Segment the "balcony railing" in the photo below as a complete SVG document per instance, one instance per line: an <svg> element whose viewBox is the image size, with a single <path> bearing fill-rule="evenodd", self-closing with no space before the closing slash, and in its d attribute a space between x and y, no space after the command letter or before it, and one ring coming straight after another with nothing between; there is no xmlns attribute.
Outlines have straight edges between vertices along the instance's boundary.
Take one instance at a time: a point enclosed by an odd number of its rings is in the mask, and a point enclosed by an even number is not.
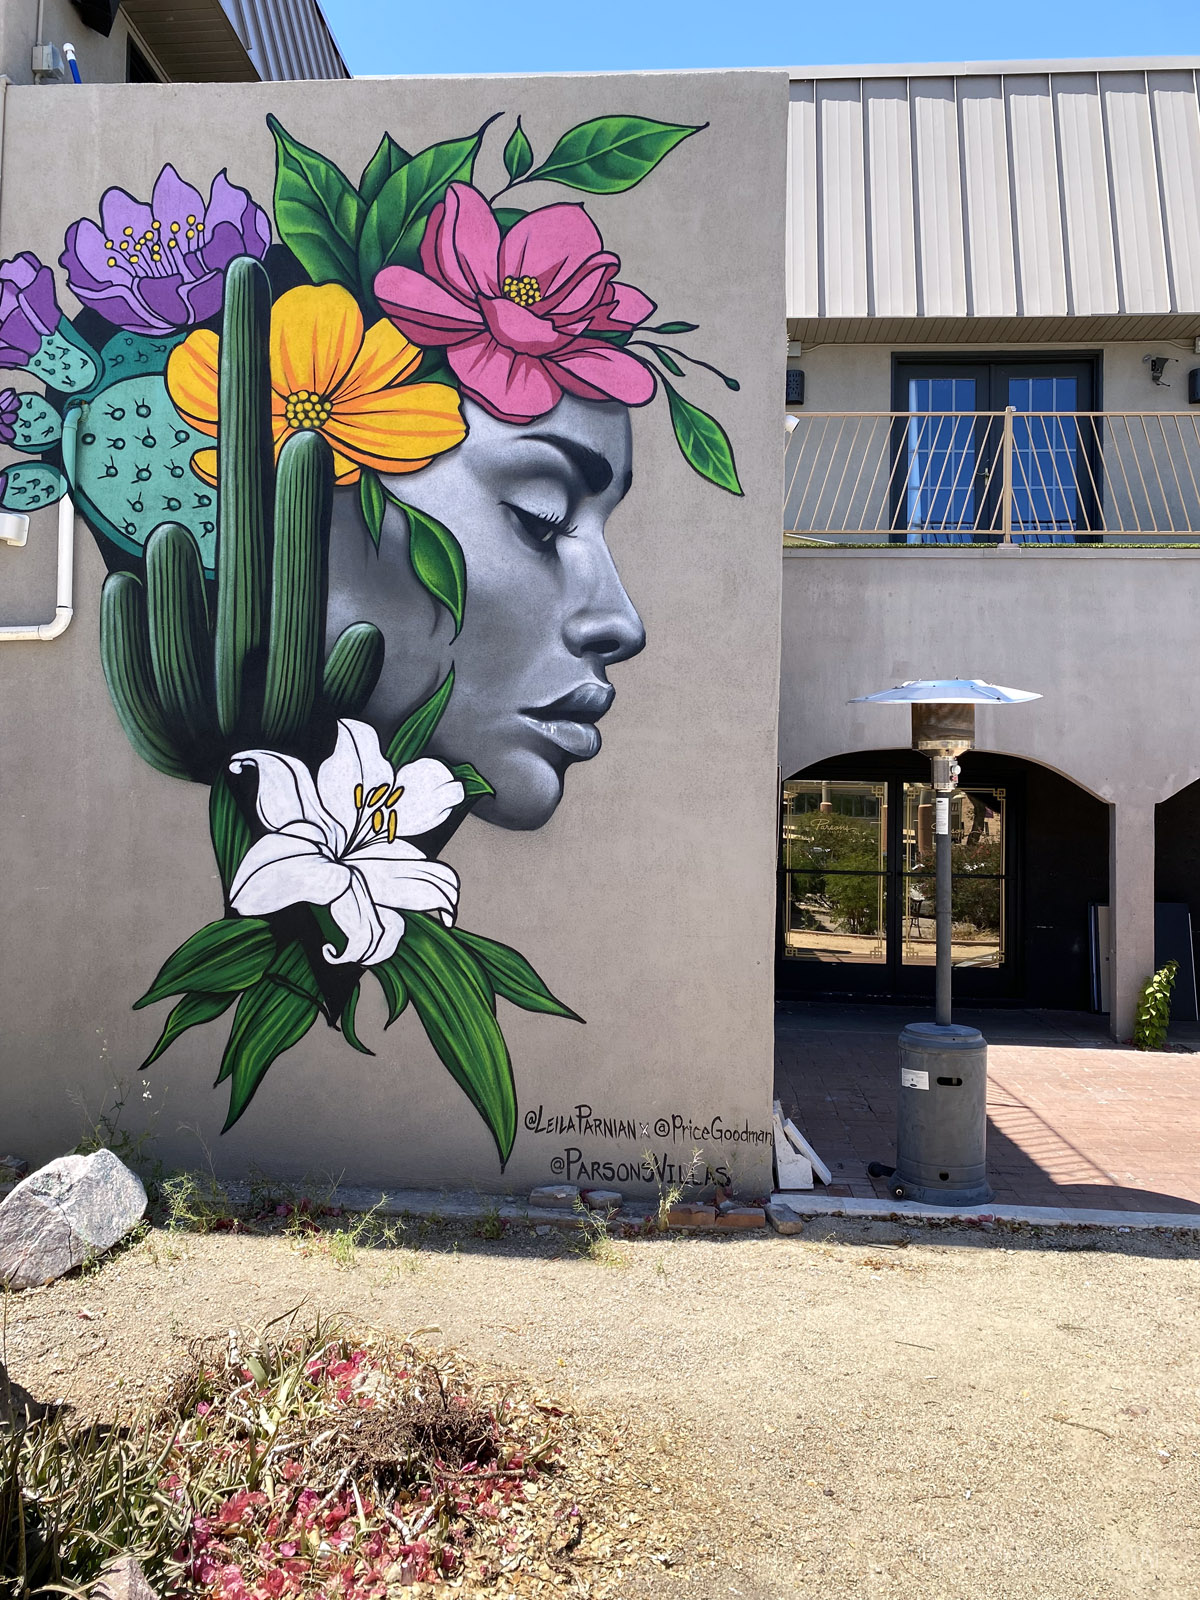
<svg viewBox="0 0 1200 1600"><path fill-rule="evenodd" d="M1196 412L1030 412L1011 409L1001 412L855 412L798 414L786 446L784 531L787 543L988 544L1146 542L1200 539L1200 414Z"/></svg>

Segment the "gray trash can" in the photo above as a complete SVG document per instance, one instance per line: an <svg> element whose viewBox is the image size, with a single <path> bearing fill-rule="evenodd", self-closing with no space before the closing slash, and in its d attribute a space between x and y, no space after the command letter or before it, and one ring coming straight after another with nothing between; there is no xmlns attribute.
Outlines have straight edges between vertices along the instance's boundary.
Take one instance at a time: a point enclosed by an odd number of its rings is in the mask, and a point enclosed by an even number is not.
<svg viewBox="0 0 1200 1600"><path fill-rule="evenodd" d="M923 1022L906 1025L899 1038L900 1080L896 1167L891 1181L892 1193L899 1198L934 1204L981 1205L993 1198L986 1176L986 1101L987 1067L986 1042L978 1030L962 1025Z"/></svg>

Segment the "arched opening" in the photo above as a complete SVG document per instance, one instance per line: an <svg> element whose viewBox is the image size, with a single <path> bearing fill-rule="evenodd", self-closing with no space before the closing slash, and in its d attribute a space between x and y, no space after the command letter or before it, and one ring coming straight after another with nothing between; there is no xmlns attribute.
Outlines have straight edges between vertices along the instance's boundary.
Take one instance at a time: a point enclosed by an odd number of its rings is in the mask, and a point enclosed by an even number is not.
<svg viewBox="0 0 1200 1600"><path fill-rule="evenodd" d="M776 991L779 999L925 1000L932 997L934 969L933 872L933 799L928 758L910 749L857 752L818 763L784 780L781 807ZM1024 759L972 750L962 757L962 777L950 809L955 877L953 942L956 996L968 1002L1083 1010L1095 1008L1094 907L1108 903L1109 807L1061 774ZM1197 901L1200 897L1200 835L1194 833ZM1200 819L1200 783L1195 805Z"/></svg>
<svg viewBox="0 0 1200 1600"><path fill-rule="evenodd" d="M1190 983L1176 983L1171 1015L1178 1020L1196 1019L1197 971L1193 934L1200 912L1200 780L1195 781L1155 807L1155 966L1171 958L1190 965Z"/></svg>

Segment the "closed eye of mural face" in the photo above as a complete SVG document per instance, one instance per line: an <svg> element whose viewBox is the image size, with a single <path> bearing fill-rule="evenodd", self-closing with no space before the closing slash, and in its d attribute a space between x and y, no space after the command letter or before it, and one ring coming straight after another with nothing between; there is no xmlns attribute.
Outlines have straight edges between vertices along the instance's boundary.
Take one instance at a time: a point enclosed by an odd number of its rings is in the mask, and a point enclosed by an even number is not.
<svg viewBox="0 0 1200 1600"><path fill-rule="evenodd" d="M134 750L162 774L209 787L211 837L225 897L210 921L167 958L136 1006L170 1005L147 1067L187 1030L222 1019L213 1052L229 1094L227 1129L242 1115L271 1066L321 1019L362 1052L355 1012L365 979L381 986L391 1024L409 1007L508 1160L518 1121L513 1068L497 1015L497 1001L579 1021L516 950L458 926L452 835L468 813L508 830L541 828L563 799L572 765L596 758L615 689L608 673L645 647L644 627L607 546L607 523L635 482L636 410L665 400L684 464L727 493L742 493L728 435L676 387L701 361L689 351L694 324L661 319L649 293L622 280L619 258L581 202L522 207L524 184L550 182L597 198L634 188L698 128L615 114L568 128L539 163L518 118L502 148L508 183L489 198L474 183L475 160L495 124L411 154L386 133L356 183L269 117L277 158L272 213L221 171L203 192L168 164L145 201L112 187L68 230L60 263L82 314L63 317L53 272L28 252L0 265L0 363L35 374L46 393L0 391L0 440L26 457L0 476L0 505L27 512L71 492L110 567L101 598L100 656L115 711Z"/></svg>

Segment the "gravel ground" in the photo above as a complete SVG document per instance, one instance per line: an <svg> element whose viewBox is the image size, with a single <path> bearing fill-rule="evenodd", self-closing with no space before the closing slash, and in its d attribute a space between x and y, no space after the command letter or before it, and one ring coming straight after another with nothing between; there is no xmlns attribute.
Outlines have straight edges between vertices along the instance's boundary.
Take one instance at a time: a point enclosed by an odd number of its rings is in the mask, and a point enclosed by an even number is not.
<svg viewBox="0 0 1200 1600"><path fill-rule="evenodd" d="M338 1266L322 1241L221 1234L201 1237L156 1230L86 1275L7 1300L7 1356L12 1376L41 1398L66 1396L87 1410L152 1391L193 1336L257 1324L297 1306L400 1332L437 1328L426 1336L627 1419L629 1447L672 1500L673 1564L651 1563L628 1575L628 1600L782 1600L819 1595L834 1600L1097 1600L1138 1595L1193 1600L1200 1591L1200 1382L1197 1246L1181 1236L931 1231L830 1219L795 1237L675 1237L618 1242L598 1260L579 1255L562 1236L514 1232L494 1242L430 1226L410 1227L401 1247L358 1251L350 1266Z"/></svg>

